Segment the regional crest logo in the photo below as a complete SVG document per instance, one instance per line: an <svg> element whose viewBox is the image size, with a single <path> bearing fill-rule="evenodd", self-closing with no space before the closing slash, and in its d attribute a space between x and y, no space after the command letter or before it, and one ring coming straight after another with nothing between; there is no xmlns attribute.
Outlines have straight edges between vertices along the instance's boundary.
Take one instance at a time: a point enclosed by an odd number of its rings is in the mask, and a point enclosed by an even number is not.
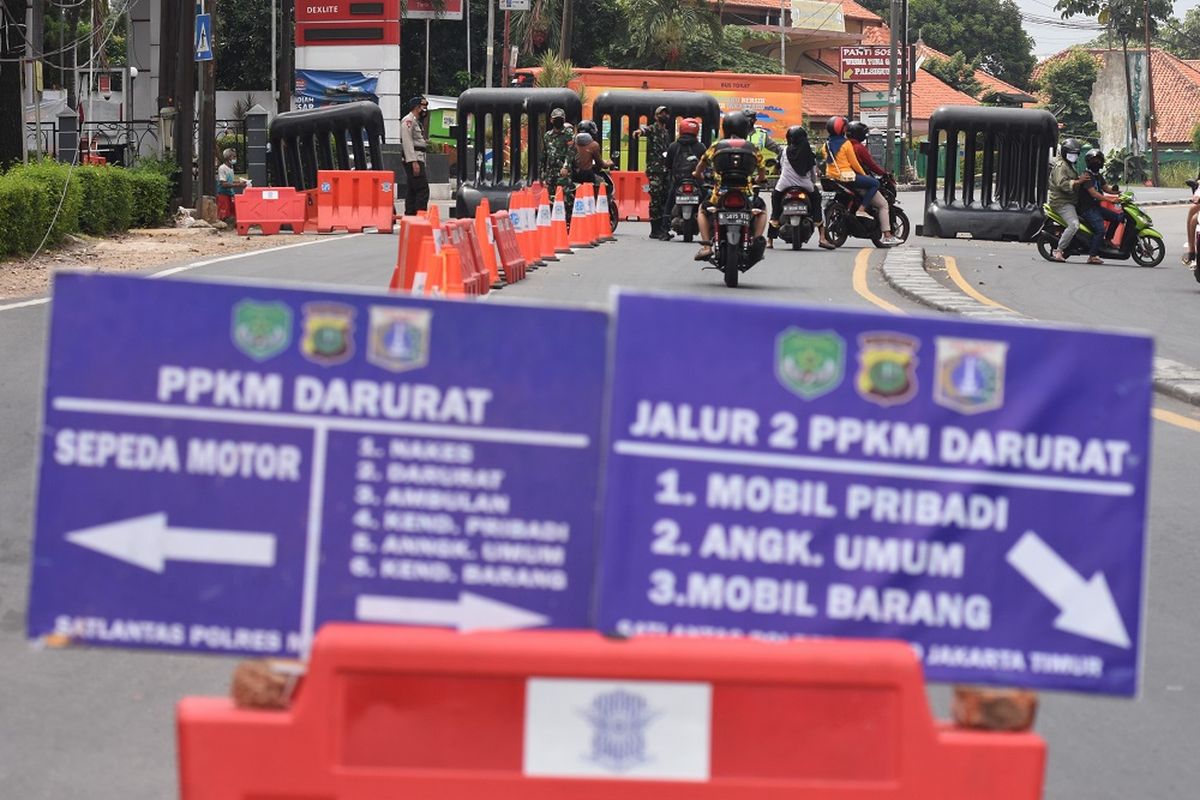
<svg viewBox="0 0 1200 800"><path fill-rule="evenodd" d="M251 300L242 300L233 306L231 332L233 342L242 353L257 361L265 361L283 352L292 341L292 310L282 302L261 303Z"/></svg>
<svg viewBox="0 0 1200 800"><path fill-rule="evenodd" d="M370 306L367 360L371 363L395 372L402 372L426 366L429 359L431 310L376 306Z"/></svg>
<svg viewBox="0 0 1200 800"><path fill-rule="evenodd" d="M805 400L811 400L828 393L841 384L844 375L845 347L844 339L832 331L813 332L790 327L777 337L776 348L776 377L782 385Z"/></svg>
<svg viewBox="0 0 1200 800"><path fill-rule="evenodd" d="M338 303L326 302L306 303L303 308L304 314L301 350L305 358L323 366L331 366L347 362L354 353L354 324L355 308Z"/></svg>
<svg viewBox="0 0 1200 800"><path fill-rule="evenodd" d="M890 332L873 332L860 335L858 356L859 366L855 388L864 399L885 407L907 402L915 396L917 388L915 369L918 362L916 355L920 342L916 339L902 334Z"/></svg>
<svg viewBox="0 0 1200 800"><path fill-rule="evenodd" d="M659 714L650 708L645 698L637 694L620 689L595 696L590 707L582 712L592 726L592 752L587 758L611 772L625 772L650 760L646 752L645 732L647 728Z"/></svg>
<svg viewBox="0 0 1200 800"><path fill-rule="evenodd" d="M964 414L971 414L998 409L1003 405L1005 369L1008 344L1004 342L938 337L936 341L937 359L934 399L937 404Z"/></svg>

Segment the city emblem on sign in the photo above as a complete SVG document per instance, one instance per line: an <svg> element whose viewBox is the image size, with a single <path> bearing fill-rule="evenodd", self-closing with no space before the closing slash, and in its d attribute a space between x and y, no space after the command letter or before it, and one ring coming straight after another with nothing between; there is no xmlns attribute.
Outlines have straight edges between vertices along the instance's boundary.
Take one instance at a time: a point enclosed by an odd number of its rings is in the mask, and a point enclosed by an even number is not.
<svg viewBox="0 0 1200 800"><path fill-rule="evenodd" d="M795 328L789 328L778 336L776 343L776 376L783 386L806 400L811 400L827 393L840 386L844 373L845 341L833 331L810 332Z"/></svg>
<svg viewBox="0 0 1200 800"><path fill-rule="evenodd" d="M590 707L581 712L592 725L592 751L588 759L611 772L622 773L647 762L645 735L646 728L659 714L651 709L643 696L623 690L614 690L595 697Z"/></svg>
<svg viewBox="0 0 1200 800"><path fill-rule="evenodd" d="M934 399L937 404L965 414L979 413L1000 408L1003 404L1006 355L1008 347L1006 342L939 337L936 340L937 361Z"/></svg>
<svg viewBox="0 0 1200 800"><path fill-rule="evenodd" d="M890 332L873 332L859 335L859 370L856 381L856 389L864 399L882 406L891 406L907 402L915 396L917 388L915 369L917 362L916 353L920 345L918 340L902 334Z"/></svg>
<svg viewBox="0 0 1200 800"><path fill-rule="evenodd" d="M301 350L305 358L315 363L325 366L340 364L349 360L354 353L353 322L355 311L352 307L338 303L309 303L304 305L303 335L301 343Z"/></svg>
<svg viewBox="0 0 1200 800"><path fill-rule="evenodd" d="M428 310L400 308L383 306L371 306L367 359L371 363L395 372L401 372L426 366L428 362L430 342L430 324L432 312Z"/></svg>
<svg viewBox="0 0 1200 800"><path fill-rule="evenodd" d="M234 305L232 316L232 339L237 348L246 355L258 361L265 361L283 352L292 341L292 311L286 304L278 302L262 303L251 300L243 300Z"/></svg>

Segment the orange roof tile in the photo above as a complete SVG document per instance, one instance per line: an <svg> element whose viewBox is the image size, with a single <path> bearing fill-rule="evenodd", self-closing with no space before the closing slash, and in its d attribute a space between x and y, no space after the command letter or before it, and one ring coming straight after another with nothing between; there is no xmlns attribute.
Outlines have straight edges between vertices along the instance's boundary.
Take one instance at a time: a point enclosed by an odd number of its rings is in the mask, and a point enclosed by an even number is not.
<svg viewBox="0 0 1200 800"><path fill-rule="evenodd" d="M881 21L881 17L864 7L854 0L840 0L844 17L852 19ZM725 0L723 5L727 8L745 8L768 9L777 12L780 8L780 0ZM708 0L710 5L716 5L720 0Z"/></svg>
<svg viewBox="0 0 1200 800"><path fill-rule="evenodd" d="M1024 93L1019 89L981 69L977 69L974 75L975 79L987 90L1006 93ZM881 26L864 30L863 35L863 44L890 44L890 29L886 24ZM932 58L943 60L948 60L951 56L921 43L918 46L918 57Z"/></svg>
<svg viewBox="0 0 1200 800"><path fill-rule="evenodd" d="M928 119L936 109L944 105L980 105L979 101L947 84L923 69L919 69L912 90L912 115L914 119ZM863 88L869 91L887 91L887 84L864 84Z"/></svg>

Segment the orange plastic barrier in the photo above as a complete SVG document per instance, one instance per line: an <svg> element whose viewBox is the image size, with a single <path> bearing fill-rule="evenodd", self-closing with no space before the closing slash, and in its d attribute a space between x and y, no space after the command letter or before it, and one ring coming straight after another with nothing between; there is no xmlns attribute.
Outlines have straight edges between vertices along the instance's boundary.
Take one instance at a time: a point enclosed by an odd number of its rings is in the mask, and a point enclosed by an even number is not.
<svg viewBox="0 0 1200 800"><path fill-rule="evenodd" d="M181 799L364 800L382 797L521 800L852 800L1034 800L1041 796L1046 746L1036 734L956 730L933 722L918 662L908 646L900 642L823 640L770 643L748 640L648 637L614 642L592 632L559 631L471 634L378 626L328 625L319 632L307 673L288 711L238 711L229 698L185 698L176 708Z"/></svg>
<svg viewBox="0 0 1200 800"><path fill-rule="evenodd" d="M389 290L408 292L413 291L414 279L417 271L425 262L422 257L423 249L427 243L434 253L440 253L441 234L436 205L428 215L402 217L400 225L397 260L389 286Z"/></svg>
<svg viewBox="0 0 1200 800"><path fill-rule="evenodd" d="M566 217L563 187L557 186L552 211L551 222L555 252L559 254L571 254Z"/></svg>
<svg viewBox="0 0 1200 800"><path fill-rule="evenodd" d="M241 194L233 196L236 215L236 229L239 235L247 235L252 227L258 227L263 235L276 235L285 226L294 233L304 233L306 223L308 195L291 187L247 187Z"/></svg>
<svg viewBox="0 0 1200 800"><path fill-rule="evenodd" d="M500 211L492 214L492 230L501 267L506 282L511 283L524 279L526 272L526 263L520 249L510 212Z"/></svg>
<svg viewBox="0 0 1200 800"><path fill-rule="evenodd" d="M644 221L649 220L649 197L648 180L643 172L614 171L609 174L614 184L614 194L620 210L624 215L624 219L633 219Z"/></svg>
<svg viewBox="0 0 1200 800"><path fill-rule="evenodd" d="M374 228L381 233L391 233L393 229L394 212L394 175L391 171L339 170L319 170L317 174L318 187L317 212L317 231L324 233L340 230L360 232L367 228Z"/></svg>
<svg viewBox="0 0 1200 800"><path fill-rule="evenodd" d="M486 279L486 267L481 271L480 263L483 257L474 234L474 222L470 220L454 220L443 225L448 247L454 248L461 265L459 269L462 277L457 277L448 264L447 274L448 294L480 295L487 292L491 282ZM457 280L459 288L457 292L449 290Z"/></svg>
<svg viewBox="0 0 1200 800"><path fill-rule="evenodd" d="M491 288L499 288L504 286L499 274L499 259L492 230L492 223L489 201L484 197L477 208L474 222L476 239L480 245L483 261L486 267Z"/></svg>

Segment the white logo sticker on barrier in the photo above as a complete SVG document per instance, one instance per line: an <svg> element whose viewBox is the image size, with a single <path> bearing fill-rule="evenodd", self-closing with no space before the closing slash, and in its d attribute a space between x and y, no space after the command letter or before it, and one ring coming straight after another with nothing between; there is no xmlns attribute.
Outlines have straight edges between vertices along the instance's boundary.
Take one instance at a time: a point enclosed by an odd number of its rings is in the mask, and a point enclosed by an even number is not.
<svg viewBox="0 0 1200 800"><path fill-rule="evenodd" d="M585 209L584 214L587 215L594 214L596 210L595 201L593 197L584 197Z"/></svg>
<svg viewBox="0 0 1200 800"><path fill-rule="evenodd" d="M279 198L279 194L277 190L266 190L262 192L262 199L267 200L276 200Z"/></svg>
<svg viewBox="0 0 1200 800"><path fill-rule="evenodd" d="M519 232L523 231L523 222L520 210L510 210L509 215L510 221L515 231Z"/></svg>
<svg viewBox="0 0 1200 800"><path fill-rule="evenodd" d="M422 272L418 272L414 276L412 291L413 294L425 294L426 273Z"/></svg>
<svg viewBox="0 0 1200 800"><path fill-rule="evenodd" d="M442 250L443 240L443 231L439 228L434 228L432 232L432 237L434 242L435 254L440 254Z"/></svg>
<svg viewBox="0 0 1200 800"><path fill-rule="evenodd" d="M543 205L538 208L537 225L539 227L546 227L550 225L551 221L551 210L549 206Z"/></svg>
<svg viewBox="0 0 1200 800"><path fill-rule="evenodd" d="M565 213L565 204L561 201L556 201L554 204L552 214L552 221L565 221L566 218Z"/></svg>
<svg viewBox="0 0 1200 800"><path fill-rule="evenodd" d="M606 195L601 195L597 198L596 205L597 211L602 214L607 215L609 211L608 199Z"/></svg>
<svg viewBox="0 0 1200 800"><path fill-rule="evenodd" d="M495 235L493 227L493 220L488 216L485 220L487 239L489 244L495 244Z"/></svg>
<svg viewBox="0 0 1200 800"><path fill-rule="evenodd" d="M586 213L586 205L583 198L578 198L574 201L573 210L573 214L578 214L582 215Z"/></svg>

